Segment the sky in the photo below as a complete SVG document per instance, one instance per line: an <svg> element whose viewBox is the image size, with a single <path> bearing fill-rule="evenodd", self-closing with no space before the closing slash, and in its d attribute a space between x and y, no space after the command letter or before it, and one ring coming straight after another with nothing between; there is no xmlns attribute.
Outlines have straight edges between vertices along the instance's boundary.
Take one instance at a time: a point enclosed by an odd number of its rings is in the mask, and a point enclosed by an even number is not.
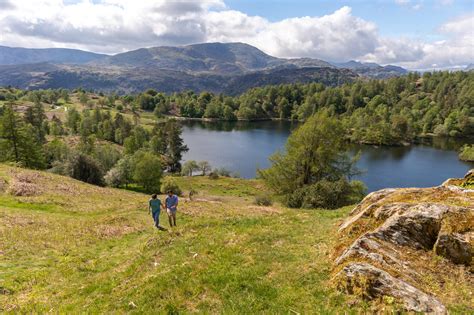
<svg viewBox="0 0 474 315"><path fill-rule="evenodd" d="M461 67L474 62L474 0L355 0L349 1L331 0L115 0L0 0L0 45L33 48L46 48L55 47L80 49L102 53L113 54L144 47L171 45L183 45L206 42L243 42L252 45L273 56L289 58L308 57L335 62L354 60L398 65L410 69L437 69Z"/></svg>

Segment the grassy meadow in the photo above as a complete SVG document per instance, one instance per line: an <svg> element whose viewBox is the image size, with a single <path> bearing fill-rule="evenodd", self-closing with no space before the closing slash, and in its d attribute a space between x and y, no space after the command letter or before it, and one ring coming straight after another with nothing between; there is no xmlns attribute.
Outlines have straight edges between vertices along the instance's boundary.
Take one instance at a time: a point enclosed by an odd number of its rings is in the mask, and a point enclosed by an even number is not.
<svg viewBox="0 0 474 315"><path fill-rule="evenodd" d="M254 194L262 190L261 184L256 180L195 178L178 180L185 191L192 188L198 191L192 201L183 197L178 211L178 228L169 229L165 215L161 213L161 221L168 231L158 231L153 225L152 218L147 212L147 203L149 196L129 191L91 186L65 177L0 165L0 279L0 312L25 313L106 312L167 313L171 314L196 312L211 313L332 313L357 312L366 309L365 303L358 303L336 291L330 283L331 273L331 261L337 225L347 214L351 207L333 211L290 210L277 205L262 207L253 204Z"/></svg>

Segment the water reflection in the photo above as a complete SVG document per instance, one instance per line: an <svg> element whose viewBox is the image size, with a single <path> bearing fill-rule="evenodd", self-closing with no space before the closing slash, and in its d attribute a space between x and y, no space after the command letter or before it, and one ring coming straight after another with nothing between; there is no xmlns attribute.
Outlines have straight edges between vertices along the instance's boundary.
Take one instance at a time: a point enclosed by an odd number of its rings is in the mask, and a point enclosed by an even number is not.
<svg viewBox="0 0 474 315"><path fill-rule="evenodd" d="M224 167L239 173L243 178L255 178L257 168L265 168L269 166L268 157L276 151L283 148L290 133L298 124L285 121L237 122L215 122L185 121L183 125L183 139L190 149L184 156L184 160L207 160L215 167ZM357 166L366 172L356 177L366 183L370 191L388 187L427 187L441 184L446 178L463 176L469 168L474 168L474 164L460 161L457 156L457 150L465 143L474 143L473 139L466 139L458 140L443 138L425 139L416 145L405 147L384 147L350 144L352 153L361 152L361 156Z"/></svg>

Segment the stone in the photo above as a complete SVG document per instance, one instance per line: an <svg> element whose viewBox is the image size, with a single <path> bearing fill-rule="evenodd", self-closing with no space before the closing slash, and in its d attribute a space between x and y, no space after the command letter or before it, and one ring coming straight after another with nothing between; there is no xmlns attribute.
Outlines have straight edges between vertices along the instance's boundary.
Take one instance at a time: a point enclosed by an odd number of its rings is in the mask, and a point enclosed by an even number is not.
<svg viewBox="0 0 474 315"><path fill-rule="evenodd" d="M456 264L463 264L469 267L472 263L473 255L473 249L469 241L467 234L451 233L453 234L440 234L434 246L434 250L437 255L444 257Z"/></svg>
<svg viewBox="0 0 474 315"><path fill-rule="evenodd" d="M437 297L430 291L434 288L443 288L447 282L450 286L458 282L452 277L463 276L463 281L459 282L464 291L469 289L469 284L474 282L474 271L472 263L474 252L474 191L463 186L467 180L474 180L474 169L466 175L465 179L453 179L440 186L429 188L414 188L386 189L370 194L354 208L349 217L339 228L340 238L340 245L335 248L338 254L334 264L335 279L339 288L350 294L360 294L368 299L380 299L386 296L392 297L401 302L404 308L409 311L440 314L446 313L446 307L440 302L448 295L438 290ZM446 258L446 260L433 259L433 253ZM469 303L463 295L458 296L465 303Z"/></svg>
<svg viewBox="0 0 474 315"><path fill-rule="evenodd" d="M362 259L381 266L385 268L394 268L397 270L401 270L411 276L417 275L415 271L411 269L409 265L404 260L400 253L392 247L388 246L379 240L377 240L370 236L363 236L358 239L335 260L336 265L341 265L349 261Z"/></svg>
<svg viewBox="0 0 474 315"><path fill-rule="evenodd" d="M385 271L366 263L354 263L346 266L336 275L336 279L342 284L340 288L350 294L362 294L363 297L370 300L378 297L387 296L391 296L401 302L406 310L411 311L428 313L433 314L447 314L446 307L434 297L416 288L410 284L394 277Z"/></svg>
<svg viewBox="0 0 474 315"><path fill-rule="evenodd" d="M468 171L464 177L465 180L474 180L474 169L470 169L472 170Z"/></svg>
<svg viewBox="0 0 474 315"><path fill-rule="evenodd" d="M394 277L387 272L371 265L367 263L351 263L343 268L335 277L339 284L340 289L350 294L360 294L365 298L370 300L377 297L390 296L401 302L406 310L410 311L427 313L432 314L447 314L445 306L438 300L434 297L425 293L406 282Z"/></svg>
<svg viewBox="0 0 474 315"><path fill-rule="evenodd" d="M431 250L436 241L439 232L441 228L442 215L449 210L449 206L438 204L414 204L404 208L397 207L400 205L394 205L399 211L390 217L378 228L372 234L378 238L399 245L407 246L418 249L424 249ZM403 209L403 213L400 214L400 209Z"/></svg>

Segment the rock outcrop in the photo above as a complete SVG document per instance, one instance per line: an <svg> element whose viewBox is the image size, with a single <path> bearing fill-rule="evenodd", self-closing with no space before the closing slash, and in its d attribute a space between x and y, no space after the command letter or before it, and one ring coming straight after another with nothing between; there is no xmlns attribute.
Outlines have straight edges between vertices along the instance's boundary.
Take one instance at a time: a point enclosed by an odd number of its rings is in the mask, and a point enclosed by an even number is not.
<svg viewBox="0 0 474 315"><path fill-rule="evenodd" d="M462 188L463 184L473 176L473 170L463 179L455 179L447 181L441 186L431 188L387 189L369 194L351 213L349 218L340 226L341 243L337 250L335 264L335 282L340 289L350 294L356 294L370 300L382 298L389 296L398 301L405 310L419 312L439 314L447 313L446 305L457 299L453 292L446 293L443 288L448 283L455 285L460 281L454 277L459 276L462 281L459 285L472 289L474 285L473 257L474 251L474 190ZM474 312L473 298L467 298L465 305Z"/></svg>

